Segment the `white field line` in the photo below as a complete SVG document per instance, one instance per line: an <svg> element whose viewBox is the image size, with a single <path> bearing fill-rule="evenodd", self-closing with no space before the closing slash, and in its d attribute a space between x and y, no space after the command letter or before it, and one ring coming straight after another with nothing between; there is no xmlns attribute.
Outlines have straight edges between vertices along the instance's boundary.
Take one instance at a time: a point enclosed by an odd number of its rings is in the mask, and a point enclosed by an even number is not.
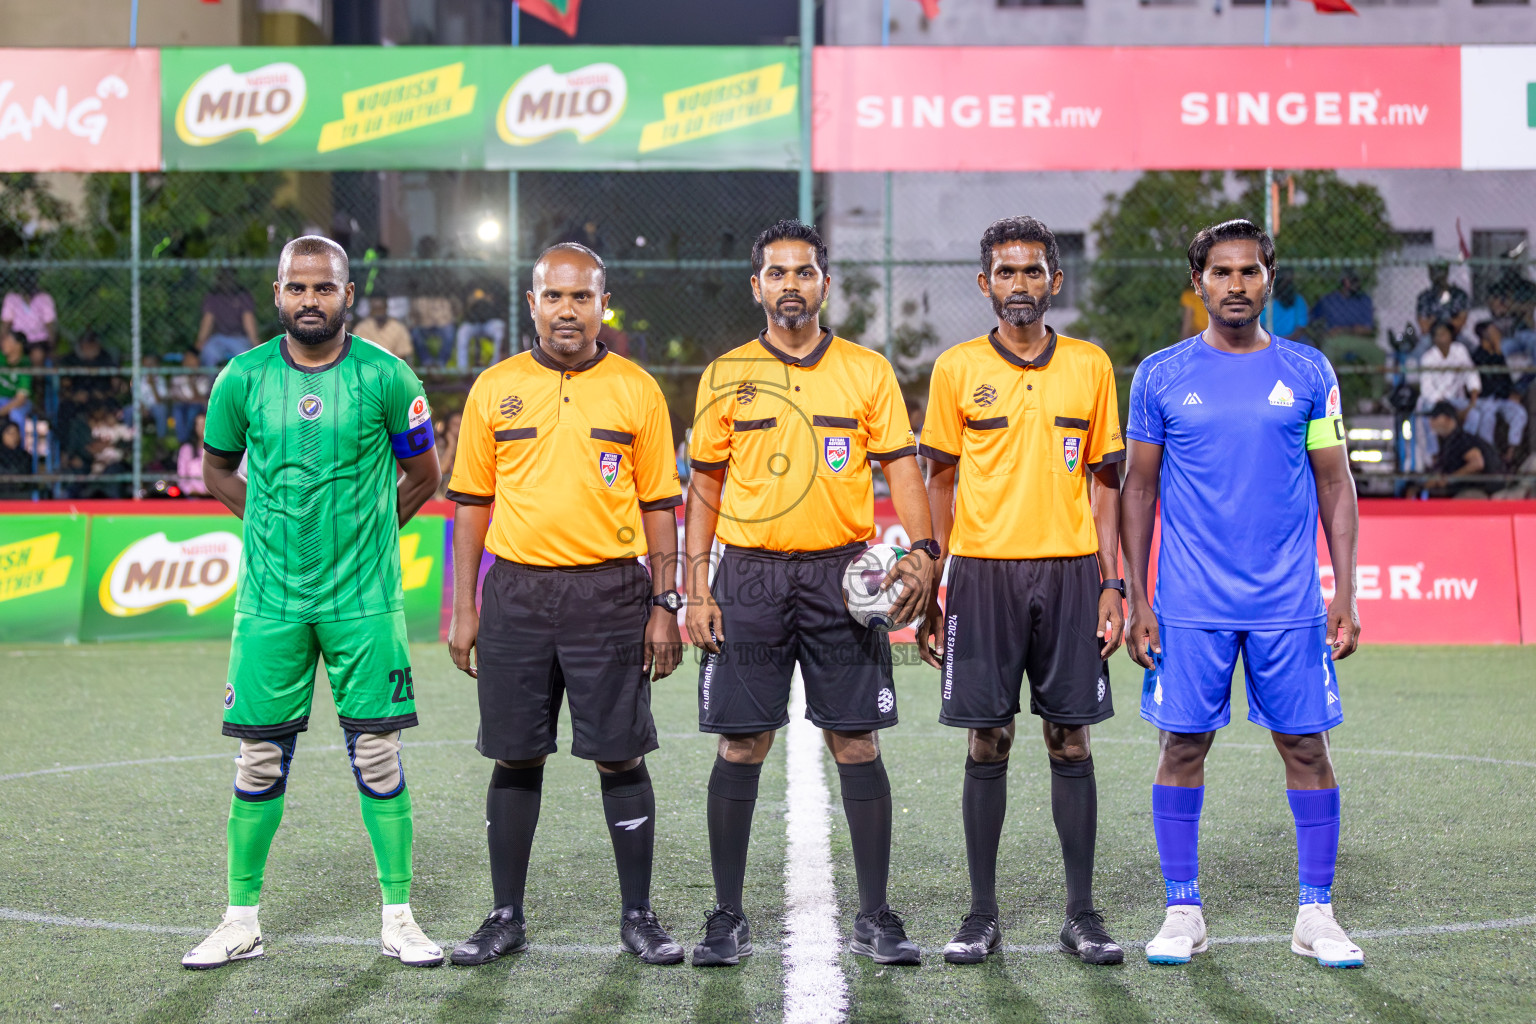
<svg viewBox="0 0 1536 1024"><path fill-rule="evenodd" d="M1331 747L1331 752L1337 754L1377 756L1456 761L1536 768L1536 761L1503 759L1474 755L1371 749ZM1102 743L1140 745L1155 745L1157 740L1150 738L1109 738L1094 736L1091 741L1096 744ZM1231 743L1218 741L1215 747L1259 751L1270 751L1275 748L1270 744Z"/></svg>
<svg viewBox="0 0 1536 1024"><path fill-rule="evenodd" d="M61 766L45 769L0 775L0 782L43 776L73 773L108 768L176 763L227 758L233 761L238 755L238 748L226 752L196 755L181 755L80 765ZM403 744L404 749L472 744L474 740L444 740L413 742L406 740ZM302 746L306 752L332 752L346 749L344 745L331 744L322 746Z"/></svg>
<svg viewBox="0 0 1536 1024"><path fill-rule="evenodd" d="M798 666L793 675L787 734L787 842L785 868L784 971L784 1024L838 1024L846 1018L848 999L840 955L843 943L839 932L830 850L829 793L825 778L820 731L806 719L804 686Z"/></svg>
<svg viewBox="0 0 1536 1024"><path fill-rule="evenodd" d="M1536 926L1536 916L1474 922L1458 922L1393 929L1373 929L1351 930L1351 939L1371 940L1472 932L1512 930ZM1275 934L1214 937L1209 940L1212 945L1253 945L1289 942L1292 936L1288 933ZM1060 952L1058 944L1036 945L1005 945L1004 952L1016 954L1039 954ZM1145 941L1134 941L1121 944L1127 948L1145 948Z"/></svg>

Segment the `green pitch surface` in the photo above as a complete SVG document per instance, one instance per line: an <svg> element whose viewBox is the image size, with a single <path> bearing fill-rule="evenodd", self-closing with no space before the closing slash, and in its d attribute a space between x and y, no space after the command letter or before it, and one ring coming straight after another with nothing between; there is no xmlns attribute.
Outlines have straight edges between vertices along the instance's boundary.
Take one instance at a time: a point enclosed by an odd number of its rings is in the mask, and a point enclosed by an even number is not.
<svg viewBox="0 0 1536 1024"><path fill-rule="evenodd" d="M209 972L184 972L177 960L217 921L224 904L224 836L235 745L217 734L228 647L214 644L0 648L0 1021L265 1021L777 1021L783 1019L785 780L782 741L764 772L746 893L758 954L736 969L647 968L617 950L617 886L593 768L562 753L551 758L527 899L532 952L483 968L410 969L378 954L378 894L351 776L324 686L299 747L261 909L267 956ZM1294 839L1278 757L1239 701L1210 758L1202 836L1202 882L1214 947L1186 967L1149 967L1133 947L1123 968L1087 968L1051 950L1064 896L1049 806L1049 774L1034 719L1021 719L999 875L1008 952L977 968L947 967L938 954L968 905L959 811L963 734L937 726L937 673L908 667L898 677L903 724L883 739L896 807L892 901L929 957L921 968L884 968L844 955L848 1021L1358 1022L1532 1021L1536 1007L1536 649L1367 649L1340 668L1348 721L1333 736L1346 809L1336 902L1340 919L1367 953L1365 971L1329 971L1288 951L1295 892ZM443 646L417 647L413 674L424 726L407 734L406 765L418 818L413 906L428 934L446 946L471 932L489 907L482 810L488 766L474 751L474 683L452 670ZM1155 734L1136 715L1140 676L1123 657L1114 665L1119 716L1094 731L1100 810L1098 898L1113 933L1125 943L1146 941L1161 919L1161 888L1149 811ZM659 802L655 906L680 940L690 944L712 900L703 806L714 744L695 732L692 659L655 694L663 748L649 759ZM833 864L845 936L857 899L834 771L828 761Z"/></svg>

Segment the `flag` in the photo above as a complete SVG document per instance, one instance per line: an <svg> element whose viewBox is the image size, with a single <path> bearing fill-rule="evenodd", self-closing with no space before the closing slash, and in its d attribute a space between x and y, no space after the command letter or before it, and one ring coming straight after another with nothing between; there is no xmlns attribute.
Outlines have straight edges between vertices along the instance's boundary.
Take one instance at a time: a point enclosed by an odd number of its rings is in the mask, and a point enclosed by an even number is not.
<svg viewBox="0 0 1536 1024"><path fill-rule="evenodd" d="M522 12L545 22L574 38L577 31L577 25L581 0L520 0L520 8Z"/></svg>
<svg viewBox="0 0 1536 1024"><path fill-rule="evenodd" d="M1324 14L1349 14L1358 15L1358 11L1346 0L1311 0L1317 13Z"/></svg>
<svg viewBox="0 0 1536 1024"><path fill-rule="evenodd" d="M939 15L940 0L918 0L923 9L923 16L929 21L935 20Z"/></svg>
<svg viewBox="0 0 1536 1024"><path fill-rule="evenodd" d="M1470 259L1471 252L1463 233L1459 216L1456 220L1456 227L1460 256L1463 261Z"/></svg>

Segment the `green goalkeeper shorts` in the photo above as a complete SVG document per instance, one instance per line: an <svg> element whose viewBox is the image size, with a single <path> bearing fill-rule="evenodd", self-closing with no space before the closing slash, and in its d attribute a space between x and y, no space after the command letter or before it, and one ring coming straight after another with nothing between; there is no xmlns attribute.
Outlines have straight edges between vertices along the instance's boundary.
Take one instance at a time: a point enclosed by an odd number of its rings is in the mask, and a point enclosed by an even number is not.
<svg viewBox="0 0 1536 1024"><path fill-rule="evenodd" d="M404 612L397 611L359 618L310 624L269 619L245 613L236 613L227 686L224 695L223 735L251 739L269 739L307 730L318 660L323 657L342 729L353 732L388 732L417 725Z"/></svg>

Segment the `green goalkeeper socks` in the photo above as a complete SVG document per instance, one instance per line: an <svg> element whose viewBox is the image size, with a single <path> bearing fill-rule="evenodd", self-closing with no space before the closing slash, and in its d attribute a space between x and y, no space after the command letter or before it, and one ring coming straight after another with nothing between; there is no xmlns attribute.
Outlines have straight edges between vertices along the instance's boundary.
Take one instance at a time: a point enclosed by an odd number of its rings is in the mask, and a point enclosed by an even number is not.
<svg viewBox="0 0 1536 1024"><path fill-rule="evenodd" d="M265 865L272 841L282 819L285 797L280 795L271 799L259 801L242 800L237 796L232 798L227 830L229 904L233 906L254 906L258 904L263 882Z"/></svg>
<svg viewBox="0 0 1536 1024"><path fill-rule="evenodd" d="M359 792L362 817L372 844L384 904L408 904L412 872L413 819L409 792L403 786L398 794L382 800Z"/></svg>

